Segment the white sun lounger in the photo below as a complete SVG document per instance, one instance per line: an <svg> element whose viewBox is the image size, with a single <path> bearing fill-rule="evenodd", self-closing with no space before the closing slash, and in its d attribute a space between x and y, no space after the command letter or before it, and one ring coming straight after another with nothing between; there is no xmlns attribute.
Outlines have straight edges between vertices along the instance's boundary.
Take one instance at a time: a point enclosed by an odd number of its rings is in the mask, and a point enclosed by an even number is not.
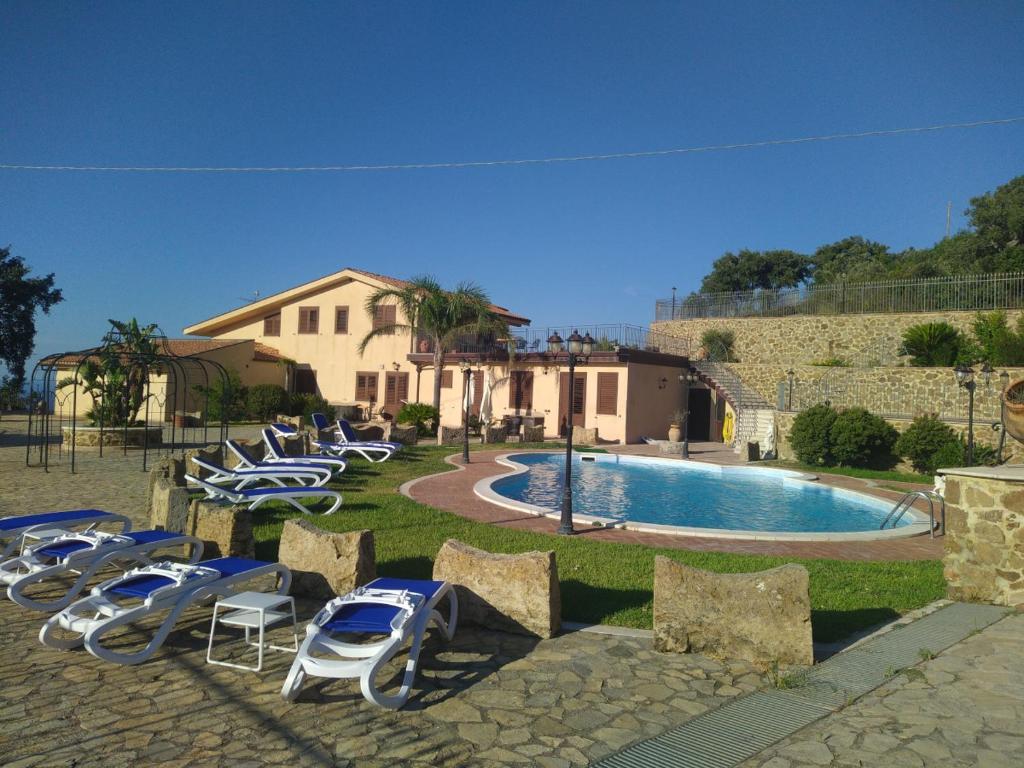
<svg viewBox="0 0 1024 768"><path fill-rule="evenodd" d="M417 668L419 655L426 630L431 623L436 624L448 640L452 638L457 624L458 608L455 591L448 582L390 578L379 578L329 602L307 626L306 637L299 649L282 689L282 697L290 701L298 696L307 675L332 678L359 678L362 694L368 701L389 709L398 709L408 701ZM388 695L381 692L374 681L378 672L402 647L410 637L412 642L401 685L396 694ZM447 623L436 608L445 595L449 598L449 618ZM371 637L384 636L376 641L356 643L342 641L339 636Z"/></svg>
<svg viewBox="0 0 1024 768"><path fill-rule="evenodd" d="M238 463L234 469L262 469L266 468L275 469L285 465L291 468L310 468L319 470L325 468L335 474L340 474L347 465L347 460L321 456L315 456L313 461L275 461L269 460L259 461L237 441L228 438L224 445L238 458Z"/></svg>
<svg viewBox="0 0 1024 768"><path fill-rule="evenodd" d="M90 579L107 566L115 566L123 569L128 564L147 564L151 562L150 555L159 550L188 545L192 546L190 563L200 559L203 549L203 542L197 538L180 533L159 530L147 530L116 534L94 530L62 535L55 539L34 545L21 556L0 562L0 584L6 584L8 597L17 604L33 610L51 612L58 611L70 604L85 587ZM60 597L29 596L24 593L35 585L70 575L78 576Z"/></svg>
<svg viewBox="0 0 1024 768"><path fill-rule="evenodd" d="M322 453L340 457L350 453L361 456L370 462L379 463L388 460L397 450L392 444L383 442L369 442L361 441L353 442L345 440L340 426L342 422L338 420L338 426L333 432L338 436L338 441L312 440L313 445L320 449Z"/></svg>
<svg viewBox="0 0 1024 768"><path fill-rule="evenodd" d="M124 515L92 509L84 509L6 517L0 518L0 541L6 541L0 550L0 559L7 559L10 555L21 547L26 538L48 540L67 533L72 529L83 526L95 526L103 524L121 524L121 531L130 531L132 522Z"/></svg>
<svg viewBox="0 0 1024 768"><path fill-rule="evenodd" d="M191 458L195 464L209 473L204 479L215 485L226 484L237 490L241 489L262 481L270 482L280 487L288 487L288 480L300 485L323 486L330 480L333 472L328 467L279 464L275 466L262 466L254 468L240 468L231 470L195 456Z"/></svg>
<svg viewBox="0 0 1024 768"><path fill-rule="evenodd" d="M328 488L304 486L245 488L238 490L216 485L205 480L186 474L185 478L186 482L201 488L209 499L227 501L233 504L247 504L249 510L254 510L268 501L279 500L289 504L305 514L313 514L299 499L312 498L333 498L334 502L330 509L322 514L329 515L336 511L342 504L342 496L340 492Z"/></svg>
<svg viewBox="0 0 1024 768"><path fill-rule="evenodd" d="M386 447L395 451L402 450L403 444L395 441L373 440L360 440L349 422L344 419L337 419L336 424L335 431L338 436L338 441L355 445L370 445Z"/></svg>
<svg viewBox="0 0 1024 768"><path fill-rule="evenodd" d="M281 437L291 437L297 435L298 431L294 426L279 422L275 422L270 424L269 428L273 431L276 436Z"/></svg>
<svg viewBox="0 0 1024 768"><path fill-rule="evenodd" d="M265 428L260 431L268 452L264 458L264 464L284 464L288 465L299 464L315 464L320 463L334 467L337 472L343 471L347 465L347 460L341 457L330 457L319 454L295 456L287 455L270 428Z"/></svg>
<svg viewBox="0 0 1024 768"><path fill-rule="evenodd" d="M50 618L40 631L39 640L48 647L65 650L83 645L92 654L107 661L129 665L143 662L159 649L183 611L190 606L213 597L237 594L238 586L262 576L278 573L281 579L276 593L286 594L292 576L284 565L234 557L227 557L191 564L164 562L143 566L94 587L90 595L77 601ZM131 652L118 652L102 645L103 637L116 628L136 623L161 611L168 612L143 649ZM59 636L60 630L73 634L71 638Z"/></svg>

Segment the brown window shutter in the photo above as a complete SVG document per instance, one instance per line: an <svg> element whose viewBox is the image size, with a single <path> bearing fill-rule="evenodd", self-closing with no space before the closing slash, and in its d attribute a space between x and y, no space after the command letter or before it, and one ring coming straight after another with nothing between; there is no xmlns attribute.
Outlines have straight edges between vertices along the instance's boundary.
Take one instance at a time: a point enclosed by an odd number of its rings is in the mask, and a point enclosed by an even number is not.
<svg viewBox="0 0 1024 768"><path fill-rule="evenodd" d="M606 415L617 415L618 372L599 372L597 375L597 384L598 388L597 397L597 414Z"/></svg>
<svg viewBox="0 0 1024 768"><path fill-rule="evenodd" d="M356 400L364 401L376 400L378 379L376 373L366 372L360 372L356 374Z"/></svg>
<svg viewBox="0 0 1024 768"><path fill-rule="evenodd" d="M409 393L409 375L407 372L403 372L398 375L398 389L397 394L399 402L408 401Z"/></svg>
<svg viewBox="0 0 1024 768"><path fill-rule="evenodd" d="M279 312L275 314L264 317L263 336L280 336L281 330L281 316Z"/></svg>
<svg viewBox="0 0 1024 768"><path fill-rule="evenodd" d="M295 371L295 392L301 394L317 394L317 381L315 371L308 369L299 369Z"/></svg>
<svg viewBox="0 0 1024 768"><path fill-rule="evenodd" d="M319 312L317 307L299 307L299 316L298 333L303 334L314 334L318 333L318 316Z"/></svg>
<svg viewBox="0 0 1024 768"><path fill-rule="evenodd" d="M395 305L383 305L377 307L374 313L373 326L374 330L385 327L392 326L396 323L397 313L397 309Z"/></svg>
<svg viewBox="0 0 1024 768"><path fill-rule="evenodd" d="M441 388L453 388L453 371L450 369L442 369L441 376Z"/></svg>
<svg viewBox="0 0 1024 768"><path fill-rule="evenodd" d="M346 306L337 306L336 311L335 334L348 334L348 328L349 308Z"/></svg>

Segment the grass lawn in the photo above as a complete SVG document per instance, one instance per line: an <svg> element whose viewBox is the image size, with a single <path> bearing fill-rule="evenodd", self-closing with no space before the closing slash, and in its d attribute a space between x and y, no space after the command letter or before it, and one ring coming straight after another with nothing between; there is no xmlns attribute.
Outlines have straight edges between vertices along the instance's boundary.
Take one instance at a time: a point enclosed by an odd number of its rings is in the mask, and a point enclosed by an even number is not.
<svg viewBox="0 0 1024 768"><path fill-rule="evenodd" d="M762 466L798 470L816 474L831 474L863 479L897 482L914 483L932 485L934 481L934 476L890 470L879 470L845 467L825 467L808 465L795 461L773 460L760 462Z"/></svg>
<svg viewBox="0 0 1024 768"><path fill-rule="evenodd" d="M430 578L433 558L445 540L452 537L489 551L511 553L535 550L556 550L562 593L563 619L650 629L652 625L653 559L658 553L692 566L720 572L756 571L789 562L800 562L810 570L814 638L819 641L833 641L944 596L945 588L939 561L869 563L695 552L587 540L585 536L565 537L515 530L476 522L412 501L396 492L404 481L450 468L442 459L453 452L451 447L409 447L382 465L352 460L337 487L344 495L344 506L332 516L311 518L320 527L334 531L369 529L374 531L378 574L400 577ZM268 506L254 512L258 558L276 560L279 539L284 521L299 514L287 506Z"/></svg>

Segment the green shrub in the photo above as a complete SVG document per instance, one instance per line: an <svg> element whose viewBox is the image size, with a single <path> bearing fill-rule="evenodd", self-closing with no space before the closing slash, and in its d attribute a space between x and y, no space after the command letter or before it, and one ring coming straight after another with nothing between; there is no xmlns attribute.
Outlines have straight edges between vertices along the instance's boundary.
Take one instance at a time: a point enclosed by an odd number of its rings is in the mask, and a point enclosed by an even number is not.
<svg viewBox="0 0 1024 768"><path fill-rule="evenodd" d="M838 415L835 409L827 405L814 405L798 414L794 420L789 439L797 458L805 464L817 466L826 466L834 463L830 448L830 430Z"/></svg>
<svg viewBox="0 0 1024 768"><path fill-rule="evenodd" d="M847 359L836 357L832 357L811 361L809 364L813 366L830 367L851 367L852 364Z"/></svg>
<svg viewBox="0 0 1024 768"><path fill-rule="evenodd" d="M209 387L198 385L193 386L198 401L205 407L208 422L237 421L245 419L247 409L246 402L248 391L246 387L242 385L238 372L233 369L228 369L226 382L218 376L214 377Z"/></svg>
<svg viewBox="0 0 1024 768"><path fill-rule="evenodd" d="M938 468L961 467L966 463L966 449L963 443L958 439L956 439L951 442L945 444L932 455L932 460L934 467L928 472L933 472Z"/></svg>
<svg viewBox="0 0 1024 768"><path fill-rule="evenodd" d="M246 410L251 418L261 421L270 421L278 414L285 412L289 406L289 397L287 392L282 386L271 384L260 384L250 387L246 399Z"/></svg>
<svg viewBox="0 0 1024 768"><path fill-rule="evenodd" d="M701 335L701 345L705 352L705 357L711 360L731 362L737 362L734 352L735 333L728 329L708 329Z"/></svg>
<svg viewBox="0 0 1024 768"><path fill-rule="evenodd" d="M973 326L973 332L979 348L978 357L994 365L1017 366L1024 365L1024 316L1018 318L1016 331L1010 329L1006 312L1000 310L976 314Z"/></svg>
<svg viewBox="0 0 1024 768"><path fill-rule="evenodd" d="M960 357L965 341L960 331L945 322L922 323L910 327L904 332L903 342L899 350L899 355L909 355L913 366L932 367L949 367L955 365Z"/></svg>
<svg viewBox="0 0 1024 768"><path fill-rule="evenodd" d="M402 406L395 418L396 423L405 424L416 424L419 435L423 436L436 434L439 417L439 411L431 405L426 403L410 402Z"/></svg>
<svg viewBox="0 0 1024 768"><path fill-rule="evenodd" d="M335 408L319 395L304 393L295 393L291 395L288 414L292 416L302 416L305 424L312 424L312 413L317 412L325 414L329 423L335 420Z"/></svg>
<svg viewBox="0 0 1024 768"><path fill-rule="evenodd" d="M895 448L898 455L907 459L916 471L925 474L932 474L938 468L937 457L940 451L953 451L948 446L955 443L959 446L959 440L955 431L948 425L943 422L934 414L918 416L896 441Z"/></svg>
<svg viewBox="0 0 1024 768"><path fill-rule="evenodd" d="M893 453L893 447L898 437L898 431L884 419L861 408L851 408L838 413L829 430L829 451L834 461L842 466L883 469L892 467L897 461Z"/></svg>

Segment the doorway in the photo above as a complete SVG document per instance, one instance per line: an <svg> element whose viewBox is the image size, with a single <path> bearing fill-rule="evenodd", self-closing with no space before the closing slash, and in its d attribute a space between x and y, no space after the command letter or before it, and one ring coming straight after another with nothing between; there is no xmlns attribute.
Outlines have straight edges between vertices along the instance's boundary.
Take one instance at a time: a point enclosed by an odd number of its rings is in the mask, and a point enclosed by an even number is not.
<svg viewBox="0 0 1024 768"><path fill-rule="evenodd" d="M689 413L688 417L689 423L687 434L688 440L695 441L709 441L711 432L711 390L703 388L691 388L689 392Z"/></svg>

